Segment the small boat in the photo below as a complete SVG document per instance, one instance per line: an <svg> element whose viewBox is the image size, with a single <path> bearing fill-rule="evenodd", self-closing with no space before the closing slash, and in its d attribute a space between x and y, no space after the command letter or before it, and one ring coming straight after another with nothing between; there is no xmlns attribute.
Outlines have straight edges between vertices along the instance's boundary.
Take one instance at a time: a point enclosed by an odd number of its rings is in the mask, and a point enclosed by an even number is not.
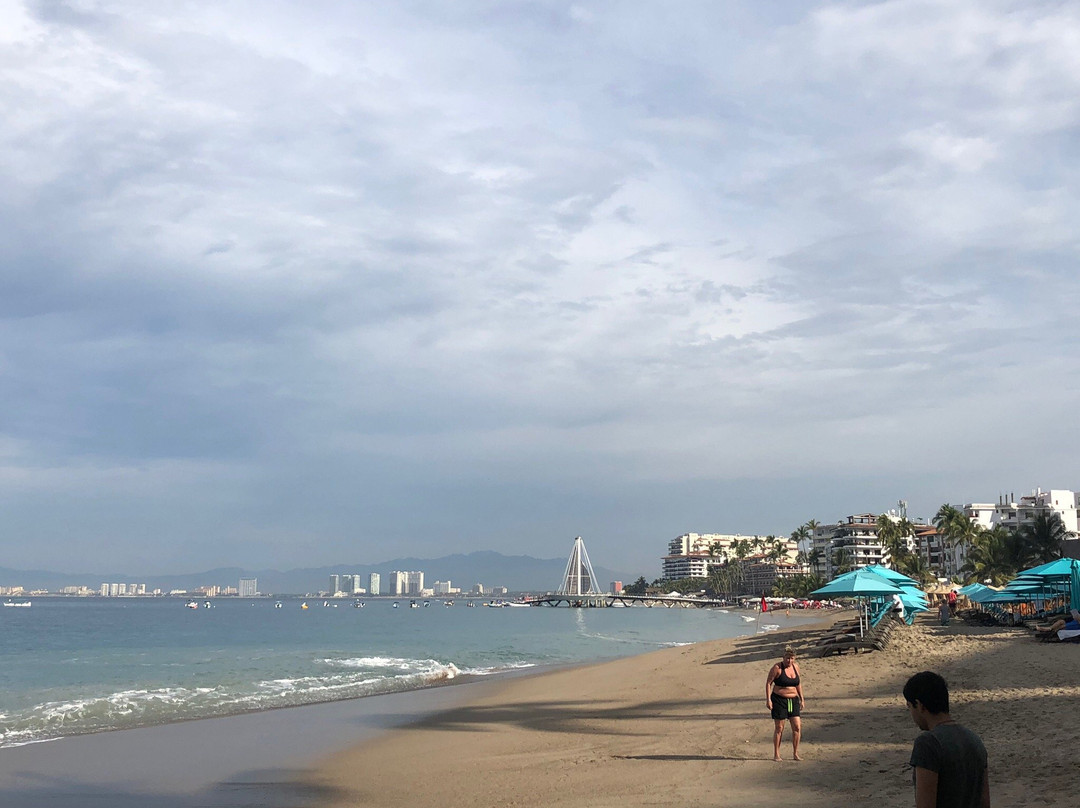
<svg viewBox="0 0 1080 808"><path fill-rule="evenodd" d="M423 604L424 608L428 608L430 604L429 601L425 600Z"/></svg>
<svg viewBox="0 0 1080 808"><path fill-rule="evenodd" d="M360 600L356 600L354 603L354 607L357 608L361 608L361 609L365 607L365 603L364 602Z"/></svg>
<svg viewBox="0 0 1080 808"><path fill-rule="evenodd" d="M307 610L309 607L307 603L308 602L303 602L300 607L303 610Z"/></svg>
<svg viewBox="0 0 1080 808"><path fill-rule="evenodd" d="M392 606L396 609L397 608L399 608L399 603L395 601Z"/></svg>
<svg viewBox="0 0 1080 808"><path fill-rule="evenodd" d="M275 602L274 607L275 609L279 609L283 608L283 606L282 602L278 601L279 602Z"/></svg>
<svg viewBox="0 0 1080 808"><path fill-rule="evenodd" d="M410 600L410 608L419 608L419 604L414 600Z"/></svg>
<svg viewBox="0 0 1080 808"><path fill-rule="evenodd" d="M186 608L193 609L198 609L199 607L198 603L193 600L189 600L185 605Z"/></svg>
<svg viewBox="0 0 1080 808"><path fill-rule="evenodd" d="M471 601L469 601L465 604L467 608L475 608L475 604Z"/></svg>
<svg viewBox="0 0 1080 808"><path fill-rule="evenodd" d="M208 609L212 608L212 603L208 600L203 603L204 608Z"/></svg>
<svg viewBox="0 0 1080 808"><path fill-rule="evenodd" d="M449 600L444 603L445 607L451 607L455 604L453 600Z"/></svg>
<svg viewBox="0 0 1080 808"><path fill-rule="evenodd" d="M7 601L3 603L3 606L8 607L29 608L32 606L32 602L28 601L22 602L17 602Z"/></svg>

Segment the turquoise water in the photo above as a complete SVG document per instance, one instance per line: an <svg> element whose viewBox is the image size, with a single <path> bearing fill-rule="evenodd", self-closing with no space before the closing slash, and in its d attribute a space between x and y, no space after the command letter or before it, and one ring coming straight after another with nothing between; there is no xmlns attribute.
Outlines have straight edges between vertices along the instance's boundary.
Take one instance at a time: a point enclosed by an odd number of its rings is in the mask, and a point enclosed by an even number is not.
<svg viewBox="0 0 1080 808"><path fill-rule="evenodd" d="M754 633L760 628L744 614L708 609L627 608L587 609L466 607L462 600L449 608L434 599L427 608L392 607L392 600L370 600L362 610L345 601L329 608L314 600L302 611L299 601L285 600L279 609L270 600L214 600L212 608L187 609L182 600L166 599L38 599L30 609L0 609L0 747L91 732L141 726L419 688L464 676L480 676L541 665L558 665L628 656L669 646Z"/></svg>

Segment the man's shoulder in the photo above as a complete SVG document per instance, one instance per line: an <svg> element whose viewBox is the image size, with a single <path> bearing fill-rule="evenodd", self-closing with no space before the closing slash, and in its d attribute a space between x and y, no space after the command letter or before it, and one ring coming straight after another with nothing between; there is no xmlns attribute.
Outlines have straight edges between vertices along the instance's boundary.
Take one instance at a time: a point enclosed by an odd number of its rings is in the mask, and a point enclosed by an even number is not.
<svg viewBox="0 0 1080 808"><path fill-rule="evenodd" d="M965 748L977 750L982 755L986 754L984 745L979 735L969 728L957 722L952 722L940 725L929 732L923 734L934 736L935 740L944 748L949 749Z"/></svg>

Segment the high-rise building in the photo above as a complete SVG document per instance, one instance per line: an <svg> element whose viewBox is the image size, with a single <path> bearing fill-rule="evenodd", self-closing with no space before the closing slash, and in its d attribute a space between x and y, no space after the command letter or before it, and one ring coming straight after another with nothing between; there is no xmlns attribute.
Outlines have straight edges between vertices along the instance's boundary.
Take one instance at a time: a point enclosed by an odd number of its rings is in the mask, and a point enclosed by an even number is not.
<svg viewBox="0 0 1080 808"><path fill-rule="evenodd" d="M239 580L238 591L239 597L250 598L256 597L257 593L257 578L241 578Z"/></svg>
<svg viewBox="0 0 1080 808"><path fill-rule="evenodd" d="M421 571L411 571L406 573L407 577L406 583L407 587L407 594L414 595L422 595L424 588L424 573Z"/></svg>
<svg viewBox="0 0 1080 808"><path fill-rule="evenodd" d="M329 585L328 592L331 596L340 591L340 575L336 574L331 574L329 577Z"/></svg>
<svg viewBox="0 0 1080 808"><path fill-rule="evenodd" d="M108 597L110 593L110 585L107 583L102 583L100 589L100 595L103 597Z"/></svg>
<svg viewBox="0 0 1080 808"><path fill-rule="evenodd" d="M408 572L395 570L390 573L390 578L388 584L388 594L397 595L407 594L408 589L407 584Z"/></svg>
<svg viewBox="0 0 1080 808"><path fill-rule="evenodd" d="M380 588L380 575L377 573L371 573L369 576L369 583L368 590L371 595L379 595L381 591Z"/></svg>

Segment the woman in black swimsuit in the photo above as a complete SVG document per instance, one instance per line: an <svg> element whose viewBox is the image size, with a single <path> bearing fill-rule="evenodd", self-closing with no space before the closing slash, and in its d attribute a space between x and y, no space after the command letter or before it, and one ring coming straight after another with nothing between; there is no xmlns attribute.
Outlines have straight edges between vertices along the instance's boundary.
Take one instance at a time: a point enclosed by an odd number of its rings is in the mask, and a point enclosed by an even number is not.
<svg viewBox="0 0 1080 808"><path fill-rule="evenodd" d="M774 721L774 761L781 761L780 748L785 720L790 722L792 728L793 760L802 760L798 753L801 734L801 710L804 705L801 683L800 671L795 661L795 651L790 647L786 647L781 662L774 664L770 670L766 684L767 706Z"/></svg>

